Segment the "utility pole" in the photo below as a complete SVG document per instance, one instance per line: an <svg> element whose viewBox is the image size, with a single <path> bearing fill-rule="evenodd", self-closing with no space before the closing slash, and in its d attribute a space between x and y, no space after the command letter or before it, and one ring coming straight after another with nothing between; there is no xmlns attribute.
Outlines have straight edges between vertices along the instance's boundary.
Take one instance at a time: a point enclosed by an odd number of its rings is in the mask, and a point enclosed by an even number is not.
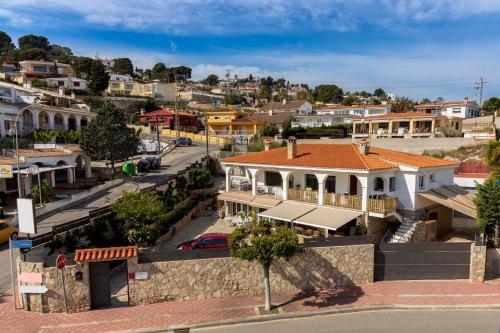
<svg viewBox="0 0 500 333"><path fill-rule="evenodd" d="M231 69L227 69L226 72L226 103L225 102L227 108L228 105L229 95L230 88L229 90L229 82L231 75Z"/></svg>
<svg viewBox="0 0 500 333"><path fill-rule="evenodd" d="M480 80L475 82L476 87L474 88L477 90L479 90L479 105L482 106L483 98L483 94L484 84L489 83L483 80L485 79L482 77L480 77Z"/></svg>
<svg viewBox="0 0 500 333"><path fill-rule="evenodd" d="M175 100L175 120L176 136L177 140L178 140L180 136L179 131L179 124L178 105L178 77L176 73L175 75L175 95L176 93Z"/></svg>

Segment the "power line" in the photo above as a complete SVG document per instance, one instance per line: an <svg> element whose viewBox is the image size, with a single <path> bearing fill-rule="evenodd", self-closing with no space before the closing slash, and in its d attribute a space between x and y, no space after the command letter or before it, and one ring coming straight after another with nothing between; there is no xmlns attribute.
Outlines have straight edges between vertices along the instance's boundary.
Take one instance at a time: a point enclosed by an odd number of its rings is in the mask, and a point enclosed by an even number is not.
<svg viewBox="0 0 500 333"><path fill-rule="evenodd" d="M475 89L478 90L479 90L479 105L482 106L483 96L483 94L484 84L487 83L482 76L481 78L480 76L480 80L478 83L476 80L475 85L476 85Z"/></svg>

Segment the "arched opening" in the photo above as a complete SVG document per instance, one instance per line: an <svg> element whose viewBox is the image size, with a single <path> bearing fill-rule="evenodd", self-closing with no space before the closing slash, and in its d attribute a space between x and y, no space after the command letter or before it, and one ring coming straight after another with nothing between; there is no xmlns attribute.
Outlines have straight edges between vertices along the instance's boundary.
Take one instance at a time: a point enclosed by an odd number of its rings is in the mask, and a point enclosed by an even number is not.
<svg viewBox="0 0 500 333"><path fill-rule="evenodd" d="M350 175L349 180L349 195L356 195L361 194L361 184L358 178L354 175Z"/></svg>
<svg viewBox="0 0 500 333"><path fill-rule="evenodd" d="M50 129L50 125L49 118L48 114L44 111L42 111L41 113L40 111L38 118L39 128L45 130Z"/></svg>
<svg viewBox="0 0 500 333"><path fill-rule="evenodd" d="M383 178L379 177L376 177L374 180L374 191L381 192L385 191L384 190L384 182Z"/></svg>
<svg viewBox="0 0 500 333"><path fill-rule="evenodd" d="M82 117L80 121L80 127L84 127L87 126L88 122L87 118L86 117Z"/></svg>
<svg viewBox="0 0 500 333"><path fill-rule="evenodd" d="M319 185L317 177L313 174L307 173L307 171L298 171L292 171L288 176L288 199L291 200L301 201L314 203L318 203L318 193Z"/></svg>
<svg viewBox="0 0 500 333"><path fill-rule="evenodd" d="M59 129L63 130L64 128L64 119L62 115L58 113L57 112L54 116L54 129Z"/></svg>
<svg viewBox="0 0 500 333"><path fill-rule="evenodd" d="M24 135L26 135L32 132L33 128L33 115L30 110L25 110L22 116L23 122L22 126L23 124Z"/></svg>
<svg viewBox="0 0 500 333"><path fill-rule="evenodd" d="M68 183L68 172L66 168L62 168L54 171L55 173L55 181L56 185L59 183ZM61 160L55 164L59 167L62 166L66 166L67 164L66 162Z"/></svg>
<svg viewBox="0 0 500 333"><path fill-rule="evenodd" d="M73 130L73 131L77 129L76 118L73 116L69 116L68 121L68 130Z"/></svg>

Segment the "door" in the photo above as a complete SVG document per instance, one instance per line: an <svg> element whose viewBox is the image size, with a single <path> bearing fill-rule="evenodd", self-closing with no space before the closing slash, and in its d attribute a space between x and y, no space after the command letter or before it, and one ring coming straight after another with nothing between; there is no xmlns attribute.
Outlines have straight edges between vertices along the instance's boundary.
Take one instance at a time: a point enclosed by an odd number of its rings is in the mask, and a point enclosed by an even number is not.
<svg viewBox="0 0 500 333"><path fill-rule="evenodd" d="M91 262L89 267L90 273L90 284L91 304L91 308L111 307L111 294L110 277L110 273L109 262Z"/></svg>
<svg viewBox="0 0 500 333"><path fill-rule="evenodd" d="M349 194L352 195L357 195L357 177L353 175L350 175L350 179Z"/></svg>

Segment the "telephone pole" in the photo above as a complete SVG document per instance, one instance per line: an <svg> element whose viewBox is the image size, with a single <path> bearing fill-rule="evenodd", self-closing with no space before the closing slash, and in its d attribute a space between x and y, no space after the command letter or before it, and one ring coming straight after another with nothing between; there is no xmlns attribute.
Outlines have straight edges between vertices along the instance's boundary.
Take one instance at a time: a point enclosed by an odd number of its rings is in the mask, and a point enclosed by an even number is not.
<svg viewBox="0 0 500 333"><path fill-rule="evenodd" d="M477 90L479 90L479 105L482 106L483 98L483 94L484 84L489 83L483 80L485 79L482 77L480 77L480 80L475 82L476 87L474 88Z"/></svg>
<svg viewBox="0 0 500 333"><path fill-rule="evenodd" d="M179 133L179 122L178 103L178 78L176 73L175 76L175 122L176 134L176 138L178 141L180 136Z"/></svg>
<svg viewBox="0 0 500 333"><path fill-rule="evenodd" d="M226 72L226 103L225 102L227 108L228 105L229 95L230 90L229 85L230 78L231 76L231 69L227 69Z"/></svg>

